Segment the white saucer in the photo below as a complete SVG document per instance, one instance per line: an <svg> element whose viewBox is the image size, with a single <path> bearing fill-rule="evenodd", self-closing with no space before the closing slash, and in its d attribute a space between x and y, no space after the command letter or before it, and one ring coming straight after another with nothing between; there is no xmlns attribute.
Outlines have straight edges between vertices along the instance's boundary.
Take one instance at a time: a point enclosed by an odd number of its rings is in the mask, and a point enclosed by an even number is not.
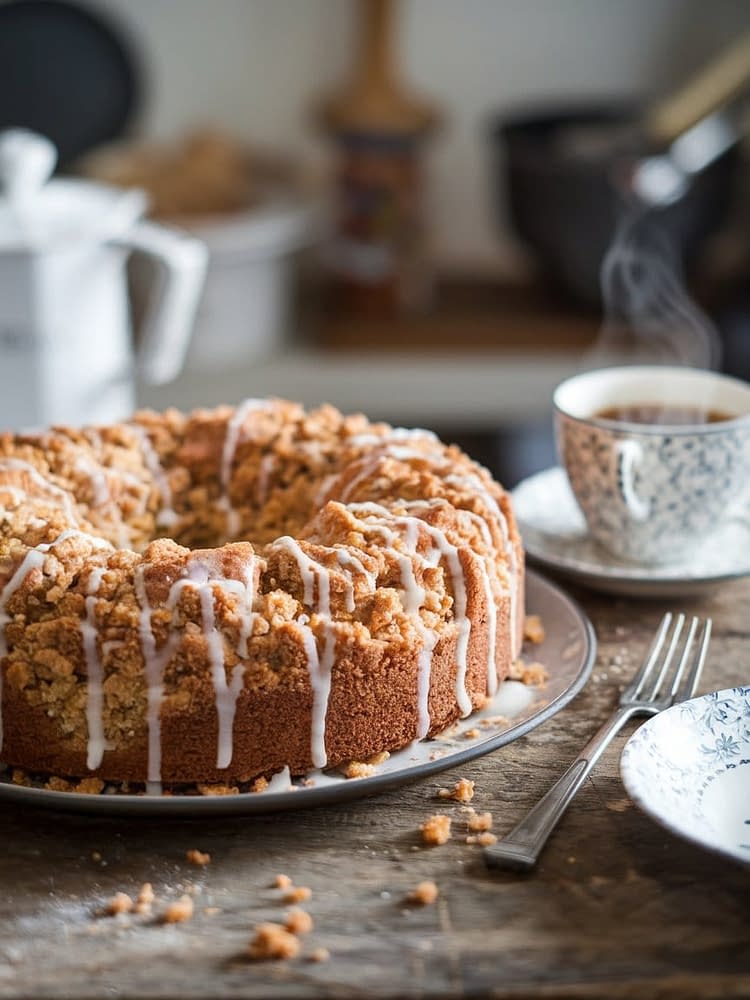
<svg viewBox="0 0 750 1000"><path fill-rule="evenodd" d="M721 582L750 575L750 519L739 510L730 515L705 546L679 562L655 566L632 563L607 552L589 536L584 519L570 489L564 469L554 466L525 480L511 494L527 556L534 562L594 589L627 596L654 598L688 595L705 591Z"/></svg>
<svg viewBox="0 0 750 1000"><path fill-rule="evenodd" d="M709 694L663 711L640 727L627 743L621 759L621 773L627 791L636 804L667 829L703 847L750 865L750 802L747 795L750 779L750 687L738 687Z"/></svg>

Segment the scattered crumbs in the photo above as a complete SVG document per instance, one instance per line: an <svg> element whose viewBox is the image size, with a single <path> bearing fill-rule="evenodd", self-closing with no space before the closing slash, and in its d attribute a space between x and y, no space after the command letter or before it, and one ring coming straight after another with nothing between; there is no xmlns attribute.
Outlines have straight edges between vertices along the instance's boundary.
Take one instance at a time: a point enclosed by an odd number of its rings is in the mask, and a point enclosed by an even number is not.
<svg viewBox="0 0 750 1000"><path fill-rule="evenodd" d="M491 828L493 821L493 816L489 811L482 813L475 813L468 818L468 828L473 832L484 832Z"/></svg>
<svg viewBox="0 0 750 1000"><path fill-rule="evenodd" d="M308 956L308 961L318 963L327 962L330 958L330 954L329 950L323 947L319 947L312 951Z"/></svg>
<svg viewBox="0 0 750 1000"><path fill-rule="evenodd" d="M489 831L485 831L477 834L471 834L466 837L466 843L471 845L476 844L483 846L490 846L497 842L497 836Z"/></svg>
<svg viewBox="0 0 750 1000"><path fill-rule="evenodd" d="M444 799L451 799L463 803L467 803L471 801L474 795L475 785L474 781L466 778L462 778L454 784L453 789L442 788L438 790L438 797Z"/></svg>
<svg viewBox="0 0 750 1000"><path fill-rule="evenodd" d="M541 685L547 680L549 675L543 664L537 662L527 663L520 659L512 663L509 673L509 678L513 680L517 680L529 686L536 686Z"/></svg>
<svg viewBox="0 0 750 1000"><path fill-rule="evenodd" d="M77 793L82 794L99 795L104 790L105 784L100 778L88 777L83 779L75 785L73 790Z"/></svg>
<svg viewBox="0 0 750 1000"><path fill-rule="evenodd" d="M264 792L269 788L269 781L263 776L258 776L252 783L250 787L250 791L257 794Z"/></svg>
<svg viewBox="0 0 750 1000"><path fill-rule="evenodd" d="M295 935L301 935L309 933L313 928L313 920L310 914L306 911L295 906L286 913L285 926L286 930Z"/></svg>
<svg viewBox="0 0 750 1000"><path fill-rule="evenodd" d="M248 953L251 959L256 960L287 959L296 957L299 953L301 945L299 939L280 924L269 922L256 925L254 936L248 945Z"/></svg>
<svg viewBox="0 0 750 1000"><path fill-rule="evenodd" d="M303 886L299 886L297 887L289 887L284 894L284 901L291 903L297 903L309 900L312 896L312 891L309 887Z"/></svg>
<svg viewBox="0 0 750 1000"><path fill-rule="evenodd" d="M589 879L589 883L592 887L597 888L603 887L608 884L610 880L607 877L598 875L592 875Z"/></svg>
<svg viewBox="0 0 750 1000"><path fill-rule="evenodd" d="M475 807L467 805L462 805L457 812L468 815L476 813Z"/></svg>
<svg viewBox="0 0 750 1000"><path fill-rule="evenodd" d="M343 770L345 777L349 779L356 779L370 777L376 773L377 769L374 764L357 761L350 761Z"/></svg>
<svg viewBox="0 0 750 1000"><path fill-rule="evenodd" d="M390 757L390 751L384 750L374 755L368 759L368 763L373 765L378 766L386 762Z"/></svg>
<svg viewBox="0 0 750 1000"><path fill-rule="evenodd" d="M123 913L128 913L132 911L134 906L134 900L126 893L119 891L105 904L101 913L107 916L116 916Z"/></svg>
<svg viewBox="0 0 750 1000"><path fill-rule="evenodd" d="M289 888L292 884L292 879L288 875L284 874L277 874L274 879L273 886L280 889L284 889Z"/></svg>
<svg viewBox="0 0 750 1000"><path fill-rule="evenodd" d="M575 856L568 856L566 860L567 860L567 863L572 864L576 863L576 859L577 860Z"/></svg>
<svg viewBox="0 0 750 1000"><path fill-rule="evenodd" d="M93 851L90 856L92 861L98 863L102 861L102 854L98 851Z"/></svg>
<svg viewBox="0 0 750 1000"><path fill-rule="evenodd" d="M439 893L438 887L434 881L427 880L421 882L408 893L407 900L418 905L431 905L437 900Z"/></svg>
<svg viewBox="0 0 750 1000"><path fill-rule="evenodd" d="M606 809L619 813L625 812L631 805L631 801L627 798L619 798L606 803Z"/></svg>
<svg viewBox="0 0 750 1000"><path fill-rule="evenodd" d="M303 787L314 787L315 785L315 780L311 778L307 777L309 778L305 778L302 782Z"/></svg>
<svg viewBox="0 0 750 1000"><path fill-rule="evenodd" d="M52 776L45 782L44 789L52 791L70 791L73 787L71 783L64 779L56 776Z"/></svg>
<svg viewBox="0 0 750 1000"><path fill-rule="evenodd" d="M422 823L420 828L422 839L424 843L437 846L445 844L450 838L451 834L451 820L450 816L437 814L430 817Z"/></svg>
<svg viewBox="0 0 750 1000"><path fill-rule="evenodd" d="M203 909L204 916L211 917L215 916L221 912L221 908L214 906L208 906Z"/></svg>
<svg viewBox="0 0 750 1000"><path fill-rule="evenodd" d="M236 786L232 786L217 784L197 784L197 789L200 794L204 796L220 796L235 795L239 793L239 788Z"/></svg>
<svg viewBox="0 0 750 1000"><path fill-rule="evenodd" d="M186 854L186 858L189 863L194 866L203 867L209 864L211 860L211 856L208 852L203 852L195 848L187 850Z"/></svg>
<svg viewBox="0 0 750 1000"><path fill-rule="evenodd" d="M480 735L480 731L478 727L473 727L463 732L463 738L468 739L472 739L476 738Z"/></svg>
<svg viewBox="0 0 750 1000"><path fill-rule="evenodd" d="M194 906L193 899L188 895L183 895L177 900L169 904L164 911L161 917L161 923L170 924L189 921L192 917L194 912Z"/></svg>
<svg viewBox="0 0 750 1000"><path fill-rule="evenodd" d="M146 915L151 913L151 906L155 898L155 895L151 883L144 883L141 887L137 896L134 908L134 912L140 915Z"/></svg>
<svg viewBox="0 0 750 1000"><path fill-rule="evenodd" d="M524 639L534 644L539 644L545 641L545 630L539 615L533 614L526 616L524 624Z"/></svg>
<svg viewBox="0 0 750 1000"><path fill-rule="evenodd" d="M430 753L429 760L434 761L440 759L445 756L446 752L445 750L440 749L434 751ZM442 735L445 736L445 734Z"/></svg>

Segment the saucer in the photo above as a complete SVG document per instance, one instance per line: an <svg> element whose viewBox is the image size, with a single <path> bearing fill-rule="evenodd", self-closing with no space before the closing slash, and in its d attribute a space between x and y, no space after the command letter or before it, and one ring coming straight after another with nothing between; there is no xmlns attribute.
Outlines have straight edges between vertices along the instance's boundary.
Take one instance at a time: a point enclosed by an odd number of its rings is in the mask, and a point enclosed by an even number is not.
<svg viewBox="0 0 750 1000"><path fill-rule="evenodd" d="M747 793L750 776L750 687L739 687L712 693L672 707L653 717L639 728L625 746L621 760L621 774L627 791L637 805L668 830L707 849L750 865L750 804Z"/></svg>
<svg viewBox="0 0 750 1000"><path fill-rule="evenodd" d="M707 544L682 560L666 564L652 565L633 563L608 552L592 539L571 490L564 469L553 467L530 477L519 484L511 494L525 549L530 561L594 589L620 595L648 598L675 597L701 593L722 582L750 575L750 519L739 509L729 515Z"/></svg>

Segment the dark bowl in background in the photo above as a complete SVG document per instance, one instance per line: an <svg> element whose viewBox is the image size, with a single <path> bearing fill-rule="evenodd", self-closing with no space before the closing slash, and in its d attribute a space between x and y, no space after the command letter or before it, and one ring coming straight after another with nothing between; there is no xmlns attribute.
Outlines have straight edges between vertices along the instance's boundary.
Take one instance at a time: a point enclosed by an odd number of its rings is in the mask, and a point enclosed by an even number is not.
<svg viewBox="0 0 750 1000"><path fill-rule="evenodd" d="M570 106L545 107L493 118L490 129L497 208L507 204L514 232L532 252L547 278L590 306L600 304L599 276L602 260L627 204L613 177L622 166L622 153L607 138L614 128L636 122L637 110L631 105L578 104ZM653 209L653 220L672 242L688 271L693 267L708 237L720 228L731 205L739 155L737 147L725 153L693 180L686 194L665 208ZM583 129L601 132L601 141L584 156L572 155L565 147L565 136Z"/></svg>

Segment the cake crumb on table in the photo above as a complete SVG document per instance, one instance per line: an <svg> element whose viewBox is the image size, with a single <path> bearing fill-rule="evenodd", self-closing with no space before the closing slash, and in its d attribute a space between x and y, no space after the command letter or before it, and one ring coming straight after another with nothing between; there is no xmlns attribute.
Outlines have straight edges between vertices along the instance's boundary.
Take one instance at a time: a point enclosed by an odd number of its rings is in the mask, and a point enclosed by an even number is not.
<svg viewBox="0 0 750 1000"><path fill-rule="evenodd" d="M118 891L105 905L102 911L102 915L115 916L124 913L128 913L132 911L134 907L134 900L126 893Z"/></svg>
<svg viewBox="0 0 750 1000"><path fill-rule="evenodd" d="M451 833L451 817L437 814L430 817L422 823L420 829L423 842L427 844L440 846L444 844L450 839Z"/></svg>
<svg viewBox="0 0 750 1000"><path fill-rule="evenodd" d="M438 887L434 881L426 880L421 882L408 893L407 901L421 905L431 905L437 900L439 893Z"/></svg>
<svg viewBox="0 0 750 1000"><path fill-rule="evenodd" d="M545 630L543 624L539 615L533 614L526 616L524 626L524 638L528 641L534 644L541 644L545 638Z"/></svg>
<svg viewBox="0 0 750 1000"><path fill-rule="evenodd" d="M482 846L489 846L497 842L497 836L491 832L485 831L478 834L466 836L466 844L478 844Z"/></svg>
<svg viewBox="0 0 750 1000"><path fill-rule="evenodd" d="M192 917L194 912L194 906L193 899L187 895L183 895L177 900L168 905L161 917L161 922L167 924L183 922L189 921Z"/></svg>
<svg viewBox="0 0 750 1000"><path fill-rule="evenodd" d="M482 832L487 831L491 828L493 821L493 816L489 811L482 813L475 813L469 816L468 821L468 829L474 832Z"/></svg>
<svg viewBox="0 0 750 1000"><path fill-rule="evenodd" d="M438 790L438 797L444 799L451 799L463 803L467 803L471 801L474 795L475 786L475 782L469 779L462 778L454 784L453 789L442 788Z"/></svg>
<svg viewBox="0 0 750 1000"><path fill-rule="evenodd" d="M290 886L284 894L284 901L291 903L297 903L309 900L312 896L312 891L309 887L303 886L294 887L290 885Z"/></svg>
<svg viewBox="0 0 750 1000"><path fill-rule="evenodd" d="M298 907L294 907L287 912L284 928L295 935L300 935L309 933L313 927L313 920L310 914L306 911Z"/></svg>
<svg viewBox="0 0 750 1000"><path fill-rule="evenodd" d="M186 855L186 859L190 864L201 867L208 865L211 860L211 856L208 852L203 852L195 848L187 850Z"/></svg>
<svg viewBox="0 0 750 1000"><path fill-rule="evenodd" d="M299 953L301 947L299 939L285 928L279 924L271 922L267 922L256 925L254 938L249 943L248 952L252 960L288 959L296 957Z"/></svg>
<svg viewBox="0 0 750 1000"><path fill-rule="evenodd" d="M311 962L319 963L328 961L330 958L330 954L329 950L323 947L319 947L312 951L308 956L308 960Z"/></svg>
<svg viewBox="0 0 750 1000"><path fill-rule="evenodd" d="M284 889L289 888L292 884L292 879L288 875L284 874L277 874L274 879L273 886L277 888Z"/></svg>
<svg viewBox="0 0 750 1000"><path fill-rule="evenodd" d="M134 908L134 912L140 915L146 915L151 913L151 906L155 898L155 895L151 883L144 883L141 887L137 896Z"/></svg>

